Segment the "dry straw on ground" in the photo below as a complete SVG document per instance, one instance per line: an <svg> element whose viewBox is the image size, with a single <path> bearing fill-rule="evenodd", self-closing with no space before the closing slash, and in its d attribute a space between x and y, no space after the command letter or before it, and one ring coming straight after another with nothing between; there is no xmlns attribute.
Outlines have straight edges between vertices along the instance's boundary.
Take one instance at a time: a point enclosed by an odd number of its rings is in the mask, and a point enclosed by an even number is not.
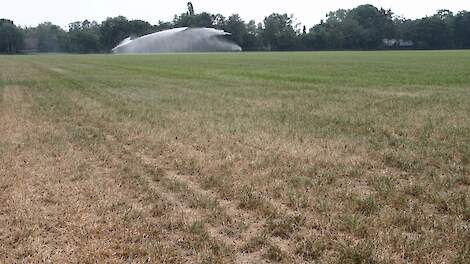
<svg viewBox="0 0 470 264"><path fill-rule="evenodd" d="M9 263L53 262L220 263L468 263L470 259L470 166L470 72L468 52L342 52L336 53L226 54L142 56L27 56L0 57L0 262Z"/></svg>

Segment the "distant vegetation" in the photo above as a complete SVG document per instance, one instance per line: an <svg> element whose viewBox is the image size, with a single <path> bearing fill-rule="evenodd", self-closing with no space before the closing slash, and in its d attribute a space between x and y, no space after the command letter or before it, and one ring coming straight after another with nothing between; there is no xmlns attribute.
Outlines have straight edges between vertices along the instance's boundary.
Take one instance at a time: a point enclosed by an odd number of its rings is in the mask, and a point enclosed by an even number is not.
<svg viewBox="0 0 470 264"><path fill-rule="evenodd" d="M14 25L11 20L0 19L0 53L37 52L54 52L91 53L108 52L123 39L129 36L139 36L154 32L177 27L212 27L232 33L231 39L248 51L281 51L304 50L369 50L389 48L444 49L455 49L470 48L470 12L462 11L455 14L447 10L440 10L432 16L414 20L398 17L390 10L379 9L371 5L362 5L350 10L341 9L329 13L323 21L308 30L297 23L292 15L274 13L265 18L261 24L252 20L246 23L237 13L225 18L222 14L195 13L192 5L188 5L188 12L176 15L172 21L160 21L156 26L141 20L129 20L122 16L107 19L101 23L87 21L70 23L67 31L47 21L35 27L19 28Z"/></svg>

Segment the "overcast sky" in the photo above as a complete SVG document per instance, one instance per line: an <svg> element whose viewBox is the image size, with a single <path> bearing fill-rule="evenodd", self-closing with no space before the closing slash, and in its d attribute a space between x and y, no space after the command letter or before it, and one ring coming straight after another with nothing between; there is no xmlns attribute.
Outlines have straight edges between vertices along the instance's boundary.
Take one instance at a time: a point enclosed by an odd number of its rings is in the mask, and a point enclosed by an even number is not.
<svg viewBox="0 0 470 264"><path fill-rule="evenodd" d="M7 18L13 20L17 25L26 26L34 26L41 22L48 21L67 29L68 23L88 19L100 22L108 17L123 15L131 19L141 19L155 24L160 20L168 21L172 19L175 14L179 14L186 11L186 0L75 0L1 0L0 7L0 18ZM378 7L391 8L396 14L411 18L418 18L434 14L436 10L445 8L455 12L461 10L470 10L470 0L430 0L426 1L406 0L371 0L367 1L355 0L236 0L226 1L222 0L192 0L196 12L206 11L212 13L222 13L225 17L237 12L243 19L248 20L254 19L258 22L262 21L264 17L274 12L293 14L299 22L310 27L316 24L325 17L326 13L342 8L351 8L361 4L369 3Z"/></svg>

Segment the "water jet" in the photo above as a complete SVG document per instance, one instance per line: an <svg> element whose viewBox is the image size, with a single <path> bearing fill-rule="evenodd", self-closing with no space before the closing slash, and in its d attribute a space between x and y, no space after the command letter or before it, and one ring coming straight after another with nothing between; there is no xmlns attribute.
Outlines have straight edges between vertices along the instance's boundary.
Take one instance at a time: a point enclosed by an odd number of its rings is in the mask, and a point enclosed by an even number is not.
<svg viewBox="0 0 470 264"><path fill-rule="evenodd" d="M230 33L211 28L192 28L184 27L182 28L176 28L162 31L143 36L135 39L127 38L113 49L113 53L120 54L147 53L160 53L183 52L233 52L242 50L240 46L229 40L223 37L230 35Z"/></svg>

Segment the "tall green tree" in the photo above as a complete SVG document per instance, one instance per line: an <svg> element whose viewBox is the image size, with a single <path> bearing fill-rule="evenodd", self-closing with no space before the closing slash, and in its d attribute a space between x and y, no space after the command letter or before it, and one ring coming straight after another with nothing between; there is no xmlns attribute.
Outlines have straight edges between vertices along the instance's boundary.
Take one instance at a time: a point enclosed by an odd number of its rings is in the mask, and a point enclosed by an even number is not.
<svg viewBox="0 0 470 264"><path fill-rule="evenodd" d="M100 37L100 28L98 23L86 21L80 22L76 22L69 24L69 31L65 38L62 40L62 44L63 48L69 52L76 53L96 53L100 52L101 48Z"/></svg>
<svg viewBox="0 0 470 264"><path fill-rule="evenodd" d="M205 12L202 13L193 15L189 15L186 13L174 17L173 24L176 27L206 27L210 28L214 27L214 24L215 16Z"/></svg>
<svg viewBox="0 0 470 264"><path fill-rule="evenodd" d="M257 51L262 50L264 49L263 42L261 35L263 29L262 24L256 24L255 20L250 20L246 25L246 33L243 38L243 40L241 46L243 50L248 51Z"/></svg>
<svg viewBox="0 0 470 264"><path fill-rule="evenodd" d="M231 33L230 39L239 45L243 45L244 44L244 40L247 33L246 25L244 21L242 20L238 14L233 14L235 15L232 15L227 19L223 28L224 31Z"/></svg>
<svg viewBox="0 0 470 264"><path fill-rule="evenodd" d="M100 41L103 47L107 51L109 51L117 45L124 39L130 36L130 26L129 22L127 18L123 16L117 16L119 17L108 18L102 22L99 28L100 34Z"/></svg>
<svg viewBox="0 0 470 264"><path fill-rule="evenodd" d="M266 46L270 50L277 51L281 51L294 50L299 48L299 40L297 32L294 28L294 24L293 17L286 14L278 14L274 13L264 19L264 27L261 36Z"/></svg>
<svg viewBox="0 0 470 264"><path fill-rule="evenodd" d="M6 53L11 54L20 52L23 46L23 37L22 33L20 29L14 25L13 21L6 19L0 19L0 53Z"/></svg>
<svg viewBox="0 0 470 264"><path fill-rule="evenodd" d="M189 2L187 3L188 9L188 15L190 16L194 16L195 14L194 7L192 3L193 2Z"/></svg>
<svg viewBox="0 0 470 264"><path fill-rule="evenodd" d="M160 20L159 20L157 24L153 26L155 32L166 30L173 28L174 26L172 22L167 22Z"/></svg>
<svg viewBox="0 0 470 264"><path fill-rule="evenodd" d="M327 19L319 24L310 29L308 36L304 36L304 43L314 49L334 49L357 48L358 44L354 38L359 35L359 24L348 16L350 10L341 9L327 13Z"/></svg>
<svg viewBox="0 0 470 264"><path fill-rule="evenodd" d="M452 42L451 25L446 22L445 20L438 16L433 16L424 18L414 21L412 30L409 38L413 40L416 44L416 48L427 49L437 49L450 48Z"/></svg>
<svg viewBox="0 0 470 264"><path fill-rule="evenodd" d="M384 38L391 38L396 35L395 28L393 21L393 14L390 10L378 9L371 5L362 5L350 10L340 9L334 12L330 12L327 16L326 21L322 22L311 29L309 35L305 37L307 45L315 48L326 49L376 49L380 47Z"/></svg>
<svg viewBox="0 0 470 264"><path fill-rule="evenodd" d="M457 48L470 48L470 12L465 11L461 11L455 16L454 23L454 34Z"/></svg>
<svg viewBox="0 0 470 264"><path fill-rule="evenodd" d="M212 24L214 28L221 30L225 28L227 21L225 17L221 14L216 14L212 16Z"/></svg>
<svg viewBox="0 0 470 264"><path fill-rule="evenodd" d="M347 15L349 23L357 23L358 27L358 33L355 38L359 48L372 49L378 48L381 44L384 38L391 38L395 35L393 24L393 14L390 10L378 9L371 5L361 5L351 10Z"/></svg>
<svg viewBox="0 0 470 264"><path fill-rule="evenodd" d="M147 34L152 33L156 30L151 24L145 21L139 20L133 20L129 21L126 17L122 16L108 18L104 21L103 21L99 27L99 32L101 45L104 51L108 52L117 45L123 40L128 37L139 37Z"/></svg>
<svg viewBox="0 0 470 264"><path fill-rule="evenodd" d="M134 36L137 37L138 37L152 33L156 30L155 29L149 22L141 20L131 20L130 22L129 20L128 30L129 34Z"/></svg>
<svg viewBox="0 0 470 264"><path fill-rule="evenodd" d="M38 41L38 51L43 52L57 52L61 51L61 45L60 40L64 37L65 31L60 27L49 22L45 22L40 24L35 28L34 33Z"/></svg>

